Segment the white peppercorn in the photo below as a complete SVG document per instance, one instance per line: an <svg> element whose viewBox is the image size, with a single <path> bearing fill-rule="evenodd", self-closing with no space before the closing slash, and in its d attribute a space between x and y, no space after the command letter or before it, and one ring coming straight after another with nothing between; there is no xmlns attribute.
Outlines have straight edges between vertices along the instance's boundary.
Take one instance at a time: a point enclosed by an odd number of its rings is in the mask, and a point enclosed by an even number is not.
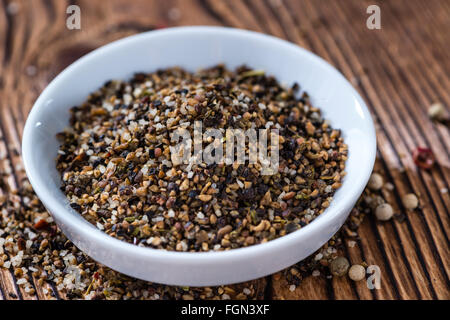
<svg viewBox="0 0 450 320"><path fill-rule="evenodd" d="M402 198L402 202L405 208L409 210L412 210L418 207L419 201L416 195L412 193L411 193L404 195Z"/></svg>
<svg viewBox="0 0 450 320"><path fill-rule="evenodd" d="M352 265L349 270L348 274L350 279L354 281L359 281L364 279L365 277L365 268L361 265Z"/></svg>
<svg viewBox="0 0 450 320"><path fill-rule="evenodd" d="M381 189L383 185L383 177L379 174L377 173L373 173L370 178L368 184L368 186L370 189L375 191Z"/></svg>
<svg viewBox="0 0 450 320"><path fill-rule="evenodd" d="M433 120L440 121L444 119L446 114L444 106L440 103L433 103L428 110L428 116Z"/></svg>
<svg viewBox="0 0 450 320"><path fill-rule="evenodd" d="M377 219L382 221L386 221L391 219L393 215L393 209L391 205L387 203L383 203L376 207L375 214Z"/></svg>

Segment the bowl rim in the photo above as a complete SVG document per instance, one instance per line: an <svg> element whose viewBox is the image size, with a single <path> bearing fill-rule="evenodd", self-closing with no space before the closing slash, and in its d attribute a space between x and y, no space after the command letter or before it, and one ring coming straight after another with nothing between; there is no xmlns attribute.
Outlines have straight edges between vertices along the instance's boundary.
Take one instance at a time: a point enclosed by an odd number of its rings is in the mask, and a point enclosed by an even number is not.
<svg viewBox="0 0 450 320"><path fill-rule="evenodd" d="M348 204L358 198L364 189L371 174L376 154L376 139L374 123L366 104L357 91L339 71L325 60L313 53L295 44L273 36L252 31L227 27L209 26L184 26L161 29L145 32L119 39L96 49L80 58L67 67L54 78L41 93L35 102L27 118L23 133L22 144L22 152L24 165L27 176L35 192L51 214L57 217L57 221L72 226L78 234L93 241L109 240L111 248L132 251L134 255L146 256L181 263L190 263L194 258L196 262L208 263L212 262L216 263L221 260L236 259L246 256L256 256L274 250L279 250L302 237L306 237L326 226L332 216L342 214ZM366 132L371 140L366 142L371 145L367 158L370 162L365 171L358 181L353 182L353 187L332 207L326 209L321 215L323 219L314 219L311 223L292 233L264 243L224 251L186 252L170 251L138 246L118 239L108 235L97 228L86 228L82 225L68 212L69 208L64 204L52 197L46 184L34 170L33 162L31 136L41 108L55 84L65 79L78 66L102 53L128 44L132 42L173 33L212 33L216 36L223 34L240 37L249 37L293 50L305 55L309 55L312 60L323 66L338 77L346 88L357 101L360 107L367 124Z"/></svg>

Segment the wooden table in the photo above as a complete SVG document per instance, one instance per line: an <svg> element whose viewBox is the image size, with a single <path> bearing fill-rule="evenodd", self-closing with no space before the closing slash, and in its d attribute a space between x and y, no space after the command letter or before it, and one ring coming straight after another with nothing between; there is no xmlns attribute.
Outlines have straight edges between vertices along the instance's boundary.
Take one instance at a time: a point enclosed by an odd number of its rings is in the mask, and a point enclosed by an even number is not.
<svg viewBox="0 0 450 320"><path fill-rule="evenodd" d="M417 0L365 1L235 0L93 1L31 0L15 1L3 0L0 4L0 146L8 155L0 167L13 173L7 183L14 185L20 184L24 173L20 169L20 142L25 119L35 99L53 77L69 64L86 53L113 40L160 26L193 25L222 25L254 30L284 38L318 54L339 69L352 83L368 103L377 127L379 165L395 188L387 197L397 212L402 212L401 195L410 192L420 195L421 209L407 214L404 223L394 220L381 224L372 217L367 218L360 229L361 238L355 247L347 250L352 263L377 264L381 269L381 290L369 290L363 281L355 283L347 279L308 278L292 292L284 281L273 278L264 279L266 298L325 299L449 299L449 243L450 221L449 217L450 197L444 190L449 188L450 172L450 138L448 126L434 123L427 118L427 110L432 103L440 102L447 108L450 104L450 1L423 1ZM427 146L433 150L437 163L432 170L426 171L416 168L410 152L418 146ZM66 25L66 7L74 3L81 7L81 30L67 30ZM381 9L381 30L370 30L366 27L367 7L377 3ZM1 286L11 286L13 276L4 271ZM24 298L36 299L36 296L23 294Z"/></svg>

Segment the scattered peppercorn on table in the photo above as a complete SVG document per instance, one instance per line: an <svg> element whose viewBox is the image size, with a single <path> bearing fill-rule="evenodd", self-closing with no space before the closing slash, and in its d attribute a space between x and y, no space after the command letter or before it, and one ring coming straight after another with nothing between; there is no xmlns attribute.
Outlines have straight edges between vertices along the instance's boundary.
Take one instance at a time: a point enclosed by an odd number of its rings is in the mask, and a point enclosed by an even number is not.
<svg viewBox="0 0 450 320"><path fill-rule="evenodd" d="M69 30L66 26L66 3L62 1L35 2L7 0L0 9L1 64L0 109L0 299L285 299L449 299L449 260L448 240L450 229L448 188L450 179L450 137L447 111L450 104L450 60L446 45L450 42L449 27L450 4L446 1L349 1L345 3L298 0L246 1L185 0L153 1L116 1L106 4L101 1L78 1L81 11L81 30ZM343 227L328 243L309 258L283 271L268 277L240 284L207 288L180 288L150 283L129 278L96 263L77 249L48 219L48 215L31 189L24 173L20 153L20 143L24 122L35 99L52 78L77 58L101 45L125 36L161 27L193 24L222 25L254 30L284 38L318 54L339 69L352 83L369 105L376 125L378 144L378 159L368 187ZM366 27L368 5L379 4L381 15L381 30ZM53 18L42 19L43 14Z"/></svg>

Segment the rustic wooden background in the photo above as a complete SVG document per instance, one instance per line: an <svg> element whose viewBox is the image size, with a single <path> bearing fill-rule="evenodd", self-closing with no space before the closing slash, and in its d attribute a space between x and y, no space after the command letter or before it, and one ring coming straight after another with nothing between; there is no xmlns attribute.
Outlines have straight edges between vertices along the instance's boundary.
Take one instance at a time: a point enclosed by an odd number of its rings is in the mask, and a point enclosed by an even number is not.
<svg viewBox="0 0 450 320"><path fill-rule="evenodd" d="M188 0L132 1L122 0L100 1L30 0L16 1L0 0L0 149L7 153L7 160L0 167L13 173L8 182L12 185L20 184L23 173L20 169L20 144L24 122L35 99L53 77L71 62L88 52L115 39L157 27L184 25L222 25L255 30L287 39L322 56L342 72L352 83L368 103L376 124L380 165L395 188L387 197L397 212L403 212L400 196L410 191L420 195L421 209L407 214L404 223L396 220L381 224L371 217L367 218L360 230L361 237L356 246L347 250L352 263L365 262L381 266L382 276L380 290L368 290L364 282L355 283L345 278L328 280L321 277L307 279L291 293L284 281L274 277L267 279L266 298L291 299L449 299L449 243L450 221L449 217L450 197L444 190L449 188L450 172L450 137L448 127L433 123L427 118L427 109L432 103L441 102L448 108L450 101L450 1L393 0L389 1L273 0ZM411 151L418 146L426 146L432 149L437 159L437 165L430 171L419 170L413 163ZM78 4L81 9L81 30L70 31L66 27L66 9L69 4ZM0 273L0 288L14 290L19 298L38 299L41 295L30 295L13 285L14 276L3 269ZM381 9L381 30L366 29L366 8L371 4L378 4Z"/></svg>

